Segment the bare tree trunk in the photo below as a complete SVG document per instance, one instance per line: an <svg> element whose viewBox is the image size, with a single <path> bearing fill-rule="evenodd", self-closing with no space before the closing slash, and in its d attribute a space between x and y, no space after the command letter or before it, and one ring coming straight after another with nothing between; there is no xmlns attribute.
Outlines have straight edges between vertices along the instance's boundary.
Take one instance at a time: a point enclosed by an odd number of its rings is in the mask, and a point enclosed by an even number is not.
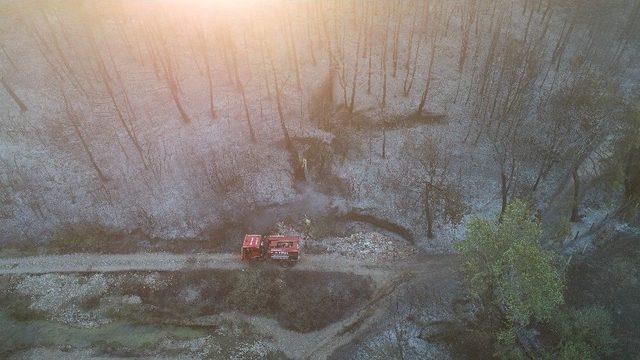
<svg viewBox="0 0 640 360"><path fill-rule="evenodd" d="M552 161L547 157L545 157L540 167L533 185L531 191L534 192L538 189L537 188L541 182L546 176L551 169L552 167Z"/></svg>
<svg viewBox="0 0 640 360"><path fill-rule="evenodd" d="M362 49L362 54L360 55L363 59L366 57L370 39L370 31L371 21L372 15L370 15L372 10L372 2L365 2L365 10L363 28L364 37L364 41Z"/></svg>
<svg viewBox="0 0 640 360"><path fill-rule="evenodd" d="M504 167L501 167L501 171L500 175L501 181L501 209L499 219L501 222L506 210L508 199L508 191L507 176L506 176Z"/></svg>
<svg viewBox="0 0 640 360"><path fill-rule="evenodd" d="M355 106L355 100L357 80L359 63L359 56L358 56L360 48L361 36L361 32L359 32L358 35L355 60L354 71L352 82L352 87L351 91L350 102L348 106L349 110L350 119L351 121L351 115L353 114Z"/></svg>
<svg viewBox="0 0 640 360"><path fill-rule="evenodd" d="M0 77L0 81L5 89L9 94L13 100L18 106L20 108L21 112L25 112L28 110L26 105L24 103L17 95L7 82L5 80L3 77Z"/></svg>
<svg viewBox="0 0 640 360"><path fill-rule="evenodd" d="M230 33L225 33L225 43L228 50L231 56L231 65L233 69L233 74L235 85L238 90L242 90L242 84L240 80L239 69L239 63L237 53L237 48L235 42L232 41Z"/></svg>
<svg viewBox="0 0 640 360"><path fill-rule="evenodd" d="M230 82L238 89L238 85L235 81L235 76L232 76L236 68L230 63L228 51L230 50L228 45L229 41L227 39L227 34L220 34L217 39L220 44L222 44L222 50L223 58L227 71L225 71Z"/></svg>
<svg viewBox="0 0 640 360"><path fill-rule="evenodd" d="M422 114L426 101L430 86L432 75L433 65L435 60L435 56L437 47L437 34L434 34L434 38L431 50L431 54L430 59L428 71L425 87L422 94L420 103L417 110L417 114Z"/></svg>
<svg viewBox="0 0 640 360"><path fill-rule="evenodd" d="M531 23L534 13L534 9L532 8L529 15L526 26L523 39L523 44L527 44L527 39L529 34L530 26L531 28Z"/></svg>
<svg viewBox="0 0 640 360"><path fill-rule="evenodd" d="M382 155L381 155L383 159L386 159L386 144L387 140L386 127L386 121L384 121L383 124L383 136L382 151Z"/></svg>
<svg viewBox="0 0 640 360"><path fill-rule="evenodd" d="M289 160L293 170L293 178L297 181L305 181L306 179L304 169L299 159L297 152L288 132L285 121L284 111L282 107L282 92L280 86L276 69L273 61L273 57L269 52L269 59L274 78L274 83L276 95L276 102L277 110L280 122L280 126L285 140L285 147L289 155Z"/></svg>
<svg viewBox="0 0 640 360"><path fill-rule="evenodd" d="M232 43L228 34L227 33L226 39L228 40L227 45L229 49L234 70L234 76L236 85L238 89L241 93L245 115L250 135L251 141L255 143L257 141L253 127L247 100L246 96L245 87L243 83L240 78L239 71L239 66L237 56L237 51L236 46Z"/></svg>
<svg viewBox="0 0 640 360"><path fill-rule="evenodd" d="M287 7L287 21L286 19L288 34L289 32L289 39L292 52L292 58L294 66L295 73L296 79L296 84L298 91L302 88L301 84L299 64L295 42L291 25L291 17L289 11L288 4Z"/></svg>
<svg viewBox="0 0 640 360"><path fill-rule="evenodd" d="M155 77L159 80L161 79L160 66L157 60L160 57L152 42L152 35L148 32L144 37L144 43L146 50L146 57L151 59L151 63L153 68ZM143 30L138 30L141 31Z"/></svg>
<svg viewBox="0 0 640 360"><path fill-rule="evenodd" d="M257 141L254 130L252 124L249 110L245 93L245 91L244 87L241 83L241 92L243 103L244 110L250 135L251 140L253 143L257 142Z"/></svg>
<svg viewBox="0 0 640 360"><path fill-rule="evenodd" d="M177 83L173 82L172 81L169 85L170 90L170 94L183 121L188 124L192 122L186 111L182 105L177 92L178 92Z"/></svg>
<svg viewBox="0 0 640 360"><path fill-rule="evenodd" d="M372 45L370 41L368 49L368 67L367 86L367 94L371 94L371 85L372 65Z"/></svg>
<svg viewBox="0 0 640 360"><path fill-rule="evenodd" d="M105 183L109 180L99 166L96 161L89 147L87 142L82 134L80 130L80 125L78 120L76 116L71 109L69 105L65 95L63 93L63 97L65 105L65 110L67 114L68 119L73 127L74 131L80 142L92 166L96 172L101 182Z"/></svg>
<svg viewBox="0 0 640 360"><path fill-rule="evenodd" d="M636 144L628 150L626 157L626 165L624 171L624 199L621 206L621 216L631 221L634 221L635 214L640 210L640 144Z"/></svg>
<svg viewBox="0 0 640 360"><path fill-rule="evenodd" d="M132 128L127 124L115 98L113 91L110 86L105 74L101 71L103 78L103 82L110 98L114 106L116 112L116 116L123 128L124 128L127 135L130 139L134 145L140 156L145 168L147 167L146 160L144 155L144 151L141 146L139 141L136 136Z"/></svg>
<svg viewBox="0 0 640 360"><path fill-rule="evenodd" d="M383 110L386 106L387 84L387 62L388 40L388 27L390 19L390 8L386 11L388 11L385 23L384 36L382 53L381 60L382 76L383 74L382 90L383 94L382 95L381 107Z"/></svg>
<svg viewBox="0 0 640 360"><path fill-rule="evenodd" d="M431 201L430 197L431 187L431 183L426 182L425 187L425 201L424 208L427 225L427 236L430 240L434 238L433 229L433 214L431 208Z"/></svg>
<svg viewBox="0 0 640 360"><path fill-rule="evenodd" d="M500 214L499 221L501 221L508 205L508 195L511 188L514 177L516 166L516 162L515 158L513 154L511 154L510 174L507 176L505 165L506 166L507 159L506 158L507 154L505 154L505 159L501 162L500 167L501 189L501 210ZM509 140L513 142L513 139Z"/></svg>
<svg viewBox="0 0 640 360"><path fill-rule="evenodd" d="M204 62L205 74L207 78L209 92L210 112L212 119L217 119L217 114L215 110L215 104L213 83L213 79L210 61L209 56L209 51L208 40L206 37L204 30L200 27L197 28L198 33L198 37L200 44L200 51Z"/></svg>
<svg viewBox="0 0 640 360"><path fill-rule="evenodd" d="M413 86L414 81L416 72L418 65L418 60L420 53L421 43L421 39L419 39L417 44L416 51L414 55L413 66L409 63L403 85L403 94L406 98L410 93Z"/></svg>
<svg viewBox="0 0 640 360"><path fill-rule="evenodd" d="M413 18L408 40L407 51L406 61L404 67L408 74L409 72L410 64L412 57L413 44L417 19L417 8L414 12Z"/></svg>
<svg viewBox="0 0 640 360"><path fill-rule="evenodd" d="M205 70L208 82L209 93L210 107L210 113L213 120L217 117L217 113L215 109L214 90L212 78L211 66L210 66L208 58L205 58Z"/></svg>
<svg viewBox="0 0 640 360"><path fill-rule="evenodd" d="M468 47L471 26L473 20L470 9L467 9L470 13L466 18L464 12L462 12L461 19L461 34L462 32L461 40L461 44L458 65L458 71L461 72L464 70L464 66L466 62Z"/></svg>
<svg viewBox="0 0 640 360"><path fill-rule="evenodd" d="M628 13L629 14L621 32L619 41L620 43L619 47L614 56L613 64L617 64L622 57L625 51L633 39L634 34L637 34L638 30L638 24L640 24L639 17L640 19L640 3L636 2L634 6Z"/></svg>
<svg viewBox="0 0 640 360"><path fill-rule="evenodd" d="M101 55L95 42L95 37L92 31L90 33L90 41L93 52L98 59L99 67L99 72L102 77L104 85L116 111L117 118L137 150L145 168L148 169L148 162L142 147L134 129L132 120L135 119L135 114L126 89L126 86L120 74L113 56L108 40L105 39L105 47L111 61L115 76L119 83L124 97L125 107L128 111L131 118L127 122L116 100L115 94L111 86L107 69Z"/></svg>
<svg viewBox="0 0 640 360"><path fill-rule="evenodd" d="M49 20L47 14L42 10L42 15L47 25L52 43L64 67L67 71L74 86L80 93L86 96L87 92L83 87L76 74L67 57L60 46L59 42L52 25Z"/></svg>
<svg viewBox="0 0 640 360"><path fill-rule="evenodd" d="M574 185L573 192L572 206L571 215L571 222L578 222L580 219L578 208L579 208L580 185L580 181L577 167L572 168L572 177Z"/></svg>
<svg viewBox="0 0 640 360"><path fill-rule="evenodd" d="M310 17L311 19L310 5L308 2L306 5L307 18L306 21L306 30L309 44L310 56L312 60L312 65L315 66L317 65L314 49L313 38L312 40L310 25L311 27L311 22Z"/></svg>
<svg viewBox="0 0 640 360"><path fill-rule="evenodd" d="M3 45L0 45L0 50L1 48L2 52L8 60L14 71L18 71L18 69L16 65L8 53Z"/></svg>
<svg viewBox="0 0 640 360"><path fill-rule="evenodd" d="M393 68L392 76L395 78L397 77L398 60L399 38L402 20L402 15L400 10L396 10L398 17L394 33L394 42L392 54ZM399 6L402 6L403 2L398 2Z"/></svg>
<svg viewBox="0 0 640 360"><path fill-rule="evenodd" d="M64 72L58 69L54 59L50 56L53 52L43 37L35 24L24 20L25 25L30 28L32 34L35 38L38 45L37 48L45 61L49 66L53 74L60 82L64 82Z"/></svg>
<svg viewBox="0 0 640 360"><path fill-rule="evenodd" d="M162 52L159 57L163 72L163 76L170 92L170 95L174 102L183 122L188 124L192 121L183 107L178 95L179 87L178 81L176 77L172 59L168 49L163 39L160 38L161 35L158 30L158 37L157 42L159 42Z"/></svg>
<svg viewBox="0 0 640 360"><path fill-rule="evenodd" d="M270 100L271 98L271 90L269 84L268 72L267 67L267 63L265 58L265 54L264 43L258 48L260 48L261 64L260 69L262 74L264 85L267 95L267 99Z"/></svg>
<svg viewBox="0 0 640 360"><path fill-rule="evenodd" d="M65 41L67 46L71 51L72 57L76 59L77 63L76 68L79 68L79 72L82 72L84 77L88 79L89 77L89 73L83 65L81 59L83 59L79 52L74 45L74 42L70 40L70 36L67 30L64 22L59 17L57 12L54 11L53 13L56 20L60 29L61 36ZM92 93L94 90L91 86L91 82L87 82L89 86Z"/></svg>
<svg viewBox="0 0 640 360"><path fill-rule="evenodd" d="M121 35L122 41L125 45L125 47L132 58L142 64L143 64L143 59L140 51L138 54L139 57L136 57L136 53L134 52L131 40L129 38L125 29L126 23L126 19L122 21L117 22L115 27Z"/></svg>

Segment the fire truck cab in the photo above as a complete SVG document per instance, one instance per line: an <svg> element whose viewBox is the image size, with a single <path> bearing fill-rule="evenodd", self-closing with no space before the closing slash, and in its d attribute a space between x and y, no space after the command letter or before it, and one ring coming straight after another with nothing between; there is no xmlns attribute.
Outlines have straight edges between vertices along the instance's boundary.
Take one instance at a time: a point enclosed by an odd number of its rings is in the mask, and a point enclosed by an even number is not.
<svg viewBox="0 0 640 360"><path fill-rule="evenodd" d="M242 260L250 260L259 259L263 256L262 245L262 235L245 235L242 247L242 251L241 256Z"/></svg>

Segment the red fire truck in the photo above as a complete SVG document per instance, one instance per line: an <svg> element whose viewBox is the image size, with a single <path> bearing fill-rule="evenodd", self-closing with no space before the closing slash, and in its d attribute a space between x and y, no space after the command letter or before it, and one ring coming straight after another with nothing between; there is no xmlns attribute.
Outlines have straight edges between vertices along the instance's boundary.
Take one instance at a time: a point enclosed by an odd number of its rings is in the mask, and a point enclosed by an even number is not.
<svg viewBox="0 0 640 360"><path fill-rule="evenodd" d="M293 264L299 259L300 238L296 236L276 235L271 235L264 237L260 235L245 235L242 247L241 259L246 261L268 259L287 264Z"/></svg>

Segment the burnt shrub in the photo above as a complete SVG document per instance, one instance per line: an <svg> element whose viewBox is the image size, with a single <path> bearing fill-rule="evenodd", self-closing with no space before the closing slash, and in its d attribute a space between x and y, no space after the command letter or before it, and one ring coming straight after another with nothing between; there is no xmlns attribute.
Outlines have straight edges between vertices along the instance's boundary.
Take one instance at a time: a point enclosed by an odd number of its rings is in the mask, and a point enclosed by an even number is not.
<svg viewBox="0 0 640 360"><path fill-rule="evenodd" d="M122 232L92 223L80 223L66 226L63 230L57 231L50 245L52 252L65 254L68 253L132 253L139 250L138 243Z"/></svg>
<svg viewBox="0 0 640 360"><path fill-rule="evenodd" d="M200 288L201 292L202 306L200 311L204 315L209 315L217 313L223 310L224 306L224 300L229 294L233 290L234 278L230 273L215 272L213 277L210 272L208 276L203 277L201 281L202 287ZM207 274L207 271L202 271L203 275Z"/></svg>
<svg viewBox="0 0 640 360"><path fill-rule="evenodd" d="M109 317L127 320L142 324L165 323L184 323L201 316L215 314L228 311L236 311L249 315L256 315L274 318L284 328L301 332L307 332L320 329L349 315L370 298L372 293L372 287L370 278L349 274L301 271L277 269L271 263L239 271L226 271L194 270L175 273L152 273L155 279L151 285L142 277L124 280L116 289L122 295L135 295L140 297L141 303L121 307L109 313ZM84 306L91 308L95 306L92 300Z"/></svg>
<svg viewBox="0 0 640 360"><path fill-rule="evenodd" d="M249 314L267 313L273 301L275 293L274 281L274 276L267 272L256 269L248 269L238 273L235 279L233 288L225 299L225 306L231 309L240 311Z"/></svg>
<svg viewBox="0 0 640 360"><path fill-rule="evenodd" d="M301 332L307 332L321 329L351 313L361 304L371 297L372 289L370 279L364 277L339 273L299 272L301 271L269 271L258 269L249 269L236 274L233 278L232 288L225 297L223 303L224 310L233 310L252 315L272 316L285 328Z"/></svg>
<svg viewBox="0 0 640 360"><path fill-rule="evenodd" d="M370 298L372 292L370 279L359 276L347 275L336 273L294 272L296 273L285 273L284 278L285 285L278 299L278 304L276 316L281 325L289 329L302 332L306 332L321 329L351 313L360 304Z"/></svg>
<svg viewBox="0 0 640 360"><path fill-rule="evenodd" d="M46 319L46 313L43 311L30 308L31 302L27 297L13 294L2 294L0 297L0 301L3 305L3 311L13 319L17 321L27 322Z"/></svg>
<svg viewBox="0 0 640 360"><path fill-rule="evenodd" d="M359 159L364 158L365 152L361 145L361 143L353 133L345 132L337 133L331 143L331 147L334 153L340 161L344 162L348 159Z"/></svg>

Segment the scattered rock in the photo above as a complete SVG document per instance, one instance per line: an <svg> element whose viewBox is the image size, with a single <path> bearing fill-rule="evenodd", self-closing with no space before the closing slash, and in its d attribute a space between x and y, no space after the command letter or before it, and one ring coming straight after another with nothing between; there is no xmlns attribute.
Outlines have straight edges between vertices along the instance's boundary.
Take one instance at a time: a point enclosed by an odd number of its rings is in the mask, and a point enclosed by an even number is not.
<svg viewBox="0 0 640 360"><path fill-rule="evenodd" d="M30 309L43 311L49 313L53 319L68 324L85 327L94 327L108 322L95 309L84 310L80 304L89 299L100 297L107 292L110 284L106 277L102 274L96 274L88 278L74 275L47 274L43 275L25 277L16 287L17 292L30 298L32 302Z"/></svg>
<svg viewBox="0 0 640 360"><path fill-rule="evenodd" d="M321 242L326 246L328 252L334 252L346 256L369 260L392 261L403 259L415 253L417 250L400 241L398 241L378 232L359 232L346 237L340 237L325 239Z"/></svg>
<svg viewBox="0 0 640 360"><path fill-rule="evenodd" d="M181 299L188 303L192 303L196 301L200 298L200 290L197 288L193 286L190 285L181 290L181 291L179 295Z"/></svg>

